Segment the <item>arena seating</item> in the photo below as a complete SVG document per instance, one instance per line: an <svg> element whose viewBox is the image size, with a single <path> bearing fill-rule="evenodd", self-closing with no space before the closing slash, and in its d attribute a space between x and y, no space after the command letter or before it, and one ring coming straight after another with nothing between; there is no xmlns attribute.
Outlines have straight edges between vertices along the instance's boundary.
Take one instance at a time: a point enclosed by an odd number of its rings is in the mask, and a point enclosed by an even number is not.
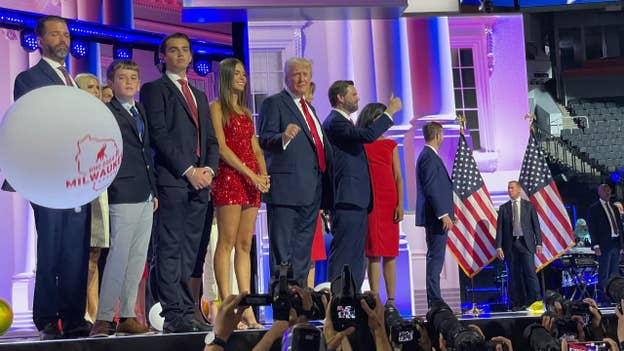
<svg viewBox="0 0 624 351"><path fill-rule="evenodd" d="M569 103L568 108L572 116L586 116L588 120L582 119L576 119L579 128L565 129L561 130L561 138L569 145L587 156L593 165L609 172L613 172L624 165L624 106L619 106L614 102L609 102L582 100L574 100Z"/></svg>

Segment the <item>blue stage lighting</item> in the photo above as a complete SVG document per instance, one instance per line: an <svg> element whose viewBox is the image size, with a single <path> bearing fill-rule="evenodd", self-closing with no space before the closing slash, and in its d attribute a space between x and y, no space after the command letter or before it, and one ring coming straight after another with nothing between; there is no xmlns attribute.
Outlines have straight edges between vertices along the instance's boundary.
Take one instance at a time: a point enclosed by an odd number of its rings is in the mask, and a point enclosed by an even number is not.
<svg viewBox="0 0 624 351"><path fill-rule="evenodd" d="M20 33L20 38L21 46L26 50L29 52L32 52L38 49L37 37L31 29L23 29Z"/></svg>
<svg viewBox="0 0 624 351"><path fill-rule="evenodd" d="M71 49L70 49L72 56L76 57L77 58L83 58L87 53L88 48L86 43L83 41L79 39L73 39L71 45Z"/></svg>
<svg viewBox="0 0 624 351"><path fill-rule="evenodd" d="M193 61L194 63L194 71L200 76L205 76L209 73L211 72L211 63L209 59L205 56L201 55L194 55Z"/></svg>
<svg viewBox="0 0 624 351"><path fill-rule="evenodd" d="M133 55L131 46L127 44L123 44L117 43L113 45L113 58L116 60L131 60Z"/></svg>

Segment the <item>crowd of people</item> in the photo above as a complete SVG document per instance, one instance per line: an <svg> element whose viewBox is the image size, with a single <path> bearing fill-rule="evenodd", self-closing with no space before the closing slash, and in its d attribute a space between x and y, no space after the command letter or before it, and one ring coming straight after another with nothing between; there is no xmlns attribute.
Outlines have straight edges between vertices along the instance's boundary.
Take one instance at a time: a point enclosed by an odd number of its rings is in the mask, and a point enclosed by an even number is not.
<svg viewBox="0 0 624 351"><path fill-rule="evenodd" d="M246 99L248 81L244 63L234 57L220 61L218 75L218 98L209 103L204 92L190 84L187 74L193 54L189 37L177 32L164 38L159 47L161 78L141 84L141 67L131 60L114 60L106 71L106 85L101 86L97 77L87 72L72 76L65 65L71 38L64 18L46 15L39 20L35 29L42 57L39 63L15 77L14 99L42 86L62 85L81 89L104 101L120 127L124 152L120 168L110 187L92 202L75 209L56 210L33 204L37 234L37 259L33 319L43 340L74 337L145 334L153 332L145 318L145 296L161 303L164 333L208 331L217 317L216 300L224 301L232 293L231 270L235 272L237 291L251 290L251 246L260 202L266 202L269 232L271 272L277 272L281 263L288 262L300 287L314 284L309 270L315 259L325 258L322 219L331 219L333 238L329 255L329 281L339 276L344 265L351 266L358 291L368 269L374 291L379 289L382 266L388 294L386 305L393 306L399 235L398 224L403 218L402 182L396 142L384 139L382 135L393 123L392 116L402 108L401 99L391 96L388 105L373 103L364 107L356 125L350 116L359 109L359 98L353 81L337 80L327 92L333 109L323 124L313 106L312 61L297 57L288 59L284 67L285 89L265 99L261 107L256 131ZM245 309L236 328L262 328L251 309ZM214 215L218 231L214 258L208 248ZM217 291L203 283L202 276L215 276ZM211 305L211 313L205 317L201 291ZM10 184L5 181L2 188L11 192Z"/></svg>

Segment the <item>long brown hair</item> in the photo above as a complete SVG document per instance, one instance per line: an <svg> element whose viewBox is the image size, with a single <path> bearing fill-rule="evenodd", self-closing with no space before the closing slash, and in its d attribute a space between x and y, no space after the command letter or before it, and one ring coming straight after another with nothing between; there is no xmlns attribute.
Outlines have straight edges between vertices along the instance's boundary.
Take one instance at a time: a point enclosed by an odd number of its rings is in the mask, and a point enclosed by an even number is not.
<svg viewBox="0 0 624 351"><path fill-rule="evenodd" d="M233 97L232 84L234 77L236 65L240 64L244 67L243 63L239 59L233 58L226 58L219 63L219 101L221 105L222 117L222 121L224 125L229 125L230 117L230 113L236 113L234 106ZM251 112L247 106L247 83L245 89L237 94L239 108L251 119Z"/></svg>

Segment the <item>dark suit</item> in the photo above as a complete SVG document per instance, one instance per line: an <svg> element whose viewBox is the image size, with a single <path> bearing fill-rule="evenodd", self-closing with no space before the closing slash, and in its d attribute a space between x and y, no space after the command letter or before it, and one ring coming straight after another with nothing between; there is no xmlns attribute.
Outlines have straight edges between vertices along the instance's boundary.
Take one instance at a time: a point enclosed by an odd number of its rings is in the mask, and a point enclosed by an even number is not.
<svg viewBox="0 0 624 351"><path fill-rule="evenodd" d="M157 193L151 153L150 135L145 118L146 113L144 108L139 102L135 102L135 106L143 119L146 127L141 138L139 138L139 133L135 122L130 114L115 97L107 105L113 114L120 128L123 142L123 156L120 168L114 180L108 188L108 192L109 204L130 203L144 202L151 194L155 197Z"/></svg>
<svg viewBox="0 0 624 351"><path fill-rule="evenodd" d="M68 331L84 324L84 319L86 299L86 291L90 238L90 208L88 204L82 206L78 209L67 209L63 210L47 208L31 203L33 208L37 233L37 251L36 276L33 306L33 321L40 331L47 324L61 319L64 331ZM52 67L42 59L34 66L28 70L21 73L16 77L14 88L14 99L16 100L30 91L41 87L53 85L65 85L64 81L57 75ZM6 181L2 190L10 189Z"/></svg>
<svg viewBox="0 0 624 351"><path fill-rule="evenodd" d="M497 224L496 247L502 249L509 268L509 295L514 306L525 306L541 299L539 283L535 270L535 258L536 246L542 246L542 238L540 226L535 206L529 201L520 198L520 226L522 230L522 236L514 237L513 228L513 213L511 200L500 206L498 216Z"/></svg>
<svg viewBox="0 0 624 351"><path fill-rule="evenodd" d="M279 264L286 261L292 263L294 278L305 287L309 268L312 243L320 207L327 208L331 205L331 184L332 148L322 129L319 127L323 144L326 166L325 172L321 172L312 135L303 115L288 92L284 91L266 98L261 105L259 120L259 142L265 154L268 172L271 178L271 188L264 198L267 205L267 212L269 232L270 258L271 273L275 274ZM298 125L302 131L283 149L282 137L287 125L292 123ZM318 124L320 123L312 106L308 105Z"/></svg>
<svg viewBox="0 0 624 351"><path fill-rule="evenodd" d="M163 310L166 331L176 331L189 330L189 326L194 318L192 293L188 284L195 262L205 224L205 217L210 197L208 189L194 190L183 174L190 166L209 167L216 173L218 164L218 145L210 117L206 94L189 86L196 100L199 122L199 130L195 125L190 109L181 91L166 74L159 79L144 84L140 92L141 101L145 109L155 155L155 165L160 206L154 240L155 247L158 294ZM196 156L197 134L199 132L200 156Z"/></svg>
<svg viewBox="0 0 624 351"><path fill-rule="evenodd" d="M610 223L604 208L600 200L591 205L588 214L588 227L591 239L591 243L592 247L599 246L602 255L598 257L599 267L599 283L604 291L610 277L620 275L619 268L620 255L619 252L622 247L622 234L624 233L619 215L618 209L609 202L608 205L611 208L617 228L614 229L618 235L616 238L612 238L612 232Z"/></svg>
<svg viewBox="0 0 624 351"><path fill-rule="evenodd" d="M360 288L365 275L366 261L364 253L364 246L367 229L368 213L372 209L373 203L368 162L363 144L375 142L393 123L392 119L385 114L366 128L355 127L352 122L333 109L324 122L323 126L334 150L334 208L332 212L332 225L334 229L334 235L331 245L328 269L328 277L330 281L341 274L344 264L349 264L356 284L356 290Z"/></svg>
<svg viewBox="0 0 624 351"><path fill-rule="evenodd" d="M440 286L440 275L444 263L446 247L447 231L443 230L443 225L439 217L447 213L452 221L454 217L454 210L451 179L442 160L431 147L425 146L418 157L416 167L417 194L416 211L416 226L425 226L427 248L426 265L426 281L427 297L429 305L434 301L442 301Z"/></svg>

